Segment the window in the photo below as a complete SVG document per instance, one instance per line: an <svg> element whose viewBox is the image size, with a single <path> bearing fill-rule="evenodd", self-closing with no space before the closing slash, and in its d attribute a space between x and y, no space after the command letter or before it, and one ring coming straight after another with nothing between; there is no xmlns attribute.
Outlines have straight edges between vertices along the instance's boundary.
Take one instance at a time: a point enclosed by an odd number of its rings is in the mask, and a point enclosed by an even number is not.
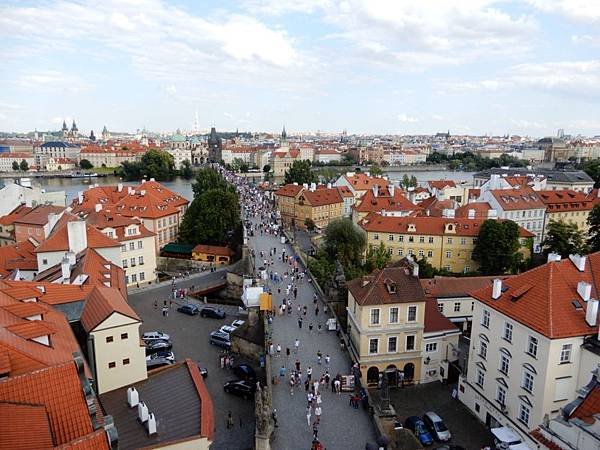
<svg viewBox="0 0 600 450"><path fill-rule="evenodd" d="M419 239L419 243L423 243L425 242L425 238L424 236L420 236Z"/></svg>
<svg viewBox="0 0 600 450"><path fill-rule="evenodd" d="M424 250L420 249L418 252L419 257L421 257L421 258L425 256L425 254Z"/></svg>
<svg viewBox="0 0 600 450"><path fill-rule="evenodd" d="M530 370L524 369L523 372L522 385L521 385L527 392L531 393L533 392L534 382L534 374L529 371Z"/></svg>
<svg viewBox="0 0 600 450"><path fill-rule="evenodd" d="M398 241L401 242L405 241L404 240L404 236L402 235L401 235L398 237Z"/></svg>
<svg viewBox="0 0 600 450"><path fill-rule="evenodd" d="M140 240L139 239L137 247L138 249L142 249L143 247L143 242L144 241Z"/></svg>
<svg viewBox="0 0 600 450"><path fill-rule="evenodd" d="M135 267L136 265L136 260L135 258L131 258L130 261L131 267Z"/></svg>
<svg viewBox="0 0 600 450"><path fill-rule="evenodd" d="M116 362L110 362L109 361L108 366L109 369L117 367L116 366Z"/></svg>
<svg viewBox="0 0 600 450"><path fill-rule="evenodd" d="M573 344L564 344L561 349L560 358L560 363L562 364L571 362L572 345Z"/></svg>
<svg viewBox="0 0 600 450"><path fill-rule="evenodd" d="M496 401L502 405L506 405L506 388L500 385L498 387L497 385L496 397Z"/></svg>
<svg viewBox="0 0 600 450"><path fill-rule="evenodd" d="M106 342L108 343L112 343L113 341L113 336L107 336L106 338Z"/></svg>
<svg viewBox="0 0 600 450"><path fill-rule="evenodd" d="M373 239L375 240L379 240L379 236L378 234L374 234Z"/></svg>
<svg viewBox="0 0 600 450"><path fill-rule="evenodd" d="M471 311L475 310L474 309L475 302L473 302L475 301L471 302Z"/></svg>
<svg viewBox="0 0 600 450"><path fill-rule="evenodd" d="M376 354L378 351L378 340L377 338L373 338L369 340L369 354Z"/></svg>
<svg viewBox="0 0 600 450"><path fill-rule="evenodd" d="M127 274L125 277L126 284L129 284L129 277Z"/></svg>
<svg viewBox="0 0 600 450"><path fill-rule="evenodd" d="M476 384L480 386L481 387L483 387L484 382L485 378L485 374L482 369L478 369L477 372L476 380Z"/></svg>
<svg viewBox="0 0 600 450"><path fill-rule="evenodd" d="M376 308L372 308L370 314L370 322L372 325L376 325L380 323L380 309Z"/></svg>
<svg viewBox="0 0 600 450"><path fill-rule="evenodd" d="M479 356L483 358L483 359L487 359L487 343L482 340L481 342L480 340L479 352Z"/></svg>
<svg viewBox="0 0 600 450"><path fill-rule="evenodd" d="M427 256L431 258L432 256L433 258L433 252L432 250L428 250L427 255Z"/></svg>
<svg viewBox="0 0 600 450"><path fill-rule="evenodd" d="M507 322L506 321L504 325L503 338L509 342L512 342L513 325Z"/></svg>
<svg viewBox="0 0 600 450"><path fill-rule="evenodd" d="M530 415L530 407L522 403L521 402L520 406L518 419L524 424L527 426L529 421Z"/></svg>
<svg viewBox="0 0 600 450"><path fill-rule="evenodd" d="M453 242L453 238L452 237L448 237L447 239L447 243L450 244L454 243Z"/></svg>
<svg viewBox="0 0 600 450"><path fill-rule="evenodd" d="M397 337L393 336L388 338L388 352L391 353L395 353L397 350Z"/></svg>
<svg viewBox="0 0 600 450"><path fill-rule="evenodd" d="M112 231L108 231L107 235L109 236L107 237L113 238L114 236L114 232Z"/></svg>
<svg viewBox="0 0 600 450"><path fill-rule="evenodd" d="M126 250L126 245L124 244L122 245L121 246L121 252L125 252Z"/></svg>
<svg viewBox="0 0 600 450"><path fill-rule="evenodd" d="M461 303L459 302L455 302L454 305L454 312L460 312L461 307Z"/></svg>
<svg viewBox="0 0 600 450"><path fill-rule="evenodd" d="M45 259L42 259L42 263L43 265L47 265L48 263L47 259L43 258Z"/></svg>
<svg viewBox="0 0 600 450"><path fill-rule="evenodd" d="M487 310L483 310L481 325L487 328L489 328L490 316L490 312Z"/></svg>
<svg viewBox="0 0 600 450"><path fill-rule="evenodd" d="M429 237L428 240L429 243L434 243L434 239L433 237Z"/></svg>
<svg viewBox="0 0 600 450"><path fill-rule="evenodd" d="M507 355L502 354L500 357L500 361L499 370L506 375L508 375L508 373L510 365L510 361Z"/></svg>
<svg viewBox="0 0 600 450"><path fill-rule="evenodd" d="M409 241L410 243L414 242L414 236L409 236L408 242Z"/></svg>
<svg viewBox="0 0 600 450"><path fill-rule="evenodd" d="M394 238L393 234L389 234L391 235L388 235L388 239L389 241L393 241L394 239Z"/></svg>
<svg viewBox="0 0 600 450"><path fill-rule="evenodd" d="M128 228L127 231L127 235L129 235L130 236L135 234L135 229L133 228Z"/></svg>
<svg viewBox="0 0 600 450"><path fill-rule="evenodd" d="M140 272L139 275L139 279L140 281L144 281L145 279L145 274L144 272Z"/></svg>
<svg viewBox="0 0 600 450"><path fill-rule="evenodd" d="M131 277L132 282L137 282L137 274L132 274Z"/></svg>
<svg viewBox="0 0 600 450"><path fill-rule="evenodd" d="M439 312L443 313L444 309L444 304L440 303L438 303L438 308Z"/></svg>
<svg viewBox="0 0 600 450"><path fill-rule="evenodd" d="M408 252L409 255L412 256L413 256L414 252L413 249L409 249Z"/></svg>
<svg viewBox="0 0 600 450"><path fill-rule="evenodd" d="M452 256L452 252L450 251L446 251L446 258L451 258Z"/></svg>
<svg viewBox="0 0 600 450"><path fill-rule="evenodd" d="M409 351L415 350L415 336L413 335L408 335L410 336L406 336L406 350Z"/></svg>
<svg viewBox="0 0 600 450"><path fill-rule="evenodd" d="M122 364L125 365L129 365L130 363L130 359L128 358L126 358L122 360Z"/></svg>
<svg viewBox="0 0 600 450"><path fill-rule="evenodd" d="M144 264L144 260L143 256L139 256L138 259L138 261L139 265L143 265Z"/></svg>
<svg viewBox="0 0 600 450"><path fill-rule="evenodd" d="M433 352L437 351L437 343L428 343L427 345L426 343L425 350L427 352Z"/></svg>
<svg viewBox="0 0 600 450"><path fill-rule="evenodd" d="M416 321L417 311L417 306L409 306L408 308L407 321L409 322Z"/></svg>
<svg viewBox="0 0 600 450"><path fill-rule="evenodd" d="M534 357L537 357L538 343L538 339L532 336L529 336L528 341L528 343L526 353Z"/></svg>
<svg viewBox="0 0 600 450"><path fill-rule="evenodd" d="M466 245L466 238L461 238L460 243L462 245Z"/></svg>
<svg viewBox="0 0 600 450"><path fill-rule="evenodd" d="M122 333L120 337L121 337L121 341L122 340L128 339L128 333Z"/></svg>
<svg viewBox="0 0 600 450"><path fill-rule="evenodd" d="M403 249L399 249L398 252L399 256L403 256L404 252L403 253Z"/></svg>
<svg viewBox="0 0 600 450"><path fill-rule="evenodd" d="M135 248L135 244L134 242L130 242L129 245L129 250L134 250Z"/></svg>
<svg viewBox="0 0 600 450"><path fill-rule="evenodd" d="M388 250L388 254L391 255L393 254L393 248L389 247Z"/></svg>
<svg viewBox="0 0 600 450"><path fill-rule="evenodd" d="M399 312L397 307L391 307L389 311L389 322L392 323L398 323L399 317Z"/></svg>

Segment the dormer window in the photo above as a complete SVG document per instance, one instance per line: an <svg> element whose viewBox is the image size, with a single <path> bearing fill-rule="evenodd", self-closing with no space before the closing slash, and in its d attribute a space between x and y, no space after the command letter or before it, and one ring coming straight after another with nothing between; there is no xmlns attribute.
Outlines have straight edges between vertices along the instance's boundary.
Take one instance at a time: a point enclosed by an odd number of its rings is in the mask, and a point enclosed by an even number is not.
<svg viewBox="0 0 600 450"><path fill-rule="evenodd" d="M412 224L408 224L408 231L411 232L416 232L416 225L411 223Z"/></svg>
<svg viewBox="0 0 600 450"><path fill-rule="evenodd" d="M385 283L386 288L389 294L395 294L396 292L396 283L390 280L386 280Z"/></svg>

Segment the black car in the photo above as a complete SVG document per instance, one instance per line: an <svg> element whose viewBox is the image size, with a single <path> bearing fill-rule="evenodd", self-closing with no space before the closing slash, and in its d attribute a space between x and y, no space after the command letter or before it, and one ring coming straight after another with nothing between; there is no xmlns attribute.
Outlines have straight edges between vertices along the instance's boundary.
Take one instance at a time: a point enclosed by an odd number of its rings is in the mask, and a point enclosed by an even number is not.
<svg viewBox="0 0 600 450"><path fill-rule="evenodd" d="M232 369L234 374L241 380L244 380L253 383L256 381L256 374L253 368L246 364L241 364L236 366Z"/></svg>
<svg viewBox="0 0 600 450"><path fill-rule="evenodd" d="M224 391L241 397L245 399L253 398L256 388L255 384L242 380L233 380L228 382L224 386Z"/></svg>
<svg viewBox="0 0 600 450"><path fill-rule="evenodd" d="M218 308L209 306L203 308L200 312L201 317L215 318L219 319L223 319L226 317L226 313L222 310Z"/></svg>
<svg viewBox="0 0 600 450"><path fill-rule="evenodd" d="M162 350L149 355L147 355L146 360L163 358L175 362L176 360L174 353L171 351L162 351Z"/></svg>
<svg viewBox="0 0 600 450"><path fill-rule="evenodd" d="M146 342L146 355L147 355L163 351L170 351L172 348L172 343L168 341L162 340L157 340L150 342Z"/></svg>
<svg viewBox="0 0 600 450"><path fill-rule="evenodd" d="M146 365L148 370L154 369L174 364L174 362L165 358L154 358L146 361Z"/></svg>
<svg viewBox="0 0 600 450"><path fill-rule="evenodd" d="M203 367L199 364L197 365L200 373L203 379L207 378L208 374L208 373L207 369Z"/></svg>
<svg viewBox="0 0 600 450"><path fill-rule="evenodd" d="M197 306L193 304L186 304L179 306L176 311L189 315L194 316L198 314L199 314L200 310L199 310L198 306Z"/></svg>

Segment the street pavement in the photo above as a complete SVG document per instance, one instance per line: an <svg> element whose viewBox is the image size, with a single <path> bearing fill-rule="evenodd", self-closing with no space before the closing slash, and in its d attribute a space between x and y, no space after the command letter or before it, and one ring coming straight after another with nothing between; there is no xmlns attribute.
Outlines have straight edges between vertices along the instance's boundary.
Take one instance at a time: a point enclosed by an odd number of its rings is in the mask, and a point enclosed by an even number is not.
<svg viewBox="0 0 600 450"><path fill-rule="evenodd" d="M273 406L277 411L278 424L272 444L273 449L305 450L310 449L312 440L312 423L315 419L314 412L309 427L306 416L307 399L304 386L294 388L294 395L290 395L289 377L297 357L300 361L304 382L308 365L313 368L313 378L319 379L326 369L324 360L326 354L331 356L329 371L333 378L337 373L350 374L351 361L341 349L339 340L334 331L325 331L325 324L328 317L323 312L324 304L319 300L320 315L316 316L313 302L314 288L306 279L299 285L297 301L291 295L293 310L292 315L276 315L271 326L272 339L275 349L279 343L282 348L282 356L271 356L273 376L279 379L279 370L282 365L286 367L286 376L283 381L273 386ZM322 414L318 434L318 438L327 450L345 450L364 449L367 442L375 442L376 436L370 417L364 409L354 409L349 406L349 393L335 394L324 386L319 389L322 393ZM265 235L255 232L249 243L256 253L256 267L262 266L263 262L258 253L262 250L268 255L269 249L276 247L278 256L285 247L287 255L291 255L293 251L289 244L281 245L279 236ZM281 294L277 294L277 285L271 285L273 296L273 304L277 307L282 304L289 278L281 283ZM281 275L291 268L274 257L274 265L269 268ZM298 325L297 305L307 305L308 310L301 329ZM317 353L320 349L323 355L323 365L317 363ZM296 337L300 342L298 355L293 352ZM292 354L288 361L285 355L286 347L290 348ZM319 322L324 330L319 334L317 329ZM311 321L314 327L312 333L308 332Z"/></svg>

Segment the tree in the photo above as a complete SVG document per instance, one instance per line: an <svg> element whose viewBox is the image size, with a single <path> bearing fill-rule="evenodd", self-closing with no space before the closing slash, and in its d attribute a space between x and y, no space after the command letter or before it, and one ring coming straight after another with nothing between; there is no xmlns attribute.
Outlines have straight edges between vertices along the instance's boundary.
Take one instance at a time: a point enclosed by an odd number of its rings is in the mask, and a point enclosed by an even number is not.
<svg viewBox="0 0 600 450"><path fill-rule="evenodd" d="M19 165L19 167L21 171L25 172L29 170L29 166L26 160L24 159L23 158Z"/></svg>
<svg viewBox="0 0 600 450"><path fill-rule="evenodd" d="M542 244L545 254L552 253L560 254L563 258L567 258L571 254L587 254L587 247L582 233L578 228L576 224L568 223L561 221L553 221L549 223L545 238Z"/></svg>
<svg viewBox="0 0 600 450"><path fill-rule="evenodd" d="M307 184L311 183L316 182L316 175L312 172L311 167L311 163L307 160L296 160L289 169L285 172L284 179L286 184L296 183L301 184Z"/></svg>
<svg viewBox="0 0 600 450"><path fill-rule="evenodd" d="M313 220L307 217L304 222L304 224L307 230L312 231L314 230L315 226L315 224Z"/></svg>
<svg viewBox="0 0 600 450"><path fill-rule="evenodd" d="M367 272L371 272L376 269L382 269L386 267L389 262L391 258L391 254L386 247L382 241L379 246L370 245L367 251L365 261L364 268Z"/></svg>
<svg viewBox="0 0 600 450"><path fill-rule="evenodd" d="M79 164L80 168L86 170L92 169L93 167L92 163L87 159L82 159Z"/></svg>
<svg viewBox="0 0 600 450"><path fill-rule="evenodd" d="M410 178L409 185L411 187L417 187L418 183L416 176L412 175Z"/></svg>
<svg viewBox="0 0 600 450"><path fill-rule="evenodd" d="M154 178L159 181L168 180L172 179L175 174L175 168L173 156L167 152L157 149L149 149L142 157L140 162L131 162L127 161L122 163L121 170L124 177L129 180L138 180L144 177Z"/></svg>
<svg viewBox="0 0 600 450"><path fill-rule="evenodd" d="M366 244L366 234L348 218L332 220L324 231L323 245L322 246L324 251L332 261L339 260L346 271L346 276L350 279L353 277L349 273L361 266L362 259Z"/></svg>
<svg viewBox="0 0 600 450"><path fill-rule="evenodd" d="M439 275L445 276L449 276L450 272L445 269L436 269L433 265L429 263L426 257L423 257L415 262L419 265L419 278L424 279L429 278L433 278Z"/></svg>
<svg viewBox="0 0 600 450"><path fill-rule="evenodd" d="M404 188L408 188L410 185L410 180L409 176L405 173L403 176L401 183L402 187Z"/></svg>
<svg viewBox="0 0 600 450"><path fill-rule="evenodd" d="M194 198L198 197L208 190L214 189L235 192L235 188L231 185L215 170L211 168L201 168L196 175L195 181L192 185L192 189L194 194Z"/></svg>
<svg viewBox="0 0 600 450"><path fill-rule="evenodd" d="M485 275L497 275L517 271L522 261L522 255L519 251L521 245L519 239L519 227L515 222L508 220L500 221L489 219L482 224L474 250L472 258L480 264L480 272Z"/></svg>
<svg viewBox="0 0 600 450"><path fill-rule="evenodd" d="M579 167L586 172L595 182L594 187L596 188L600 187L600 160L594 159L595 160L586 161Z"/></svg>
<svg viewBox="0 0 600 450"><path fill-rule="evenodd" d="M383 172L381 168L378 164L374 164L370 167L369 172L370 170L370 175L375 176L379 176L383 174Z"/></svg>
<svg viewBox="0 0 600 450"><path fill-rule="evenodd" d="M270 172L271 170L271 166L269 164L265 164L267 165L264 165L262 170L265 174Z"/></svg>
<svg viewBox="0 0 600 450"><path fill-rule="evenodd" d="M20 170L20 167L18 162L17 161L13 161L12 166L12 170L16 171Z"/></svg>
<svg viewBox="0 0 600 450"><path fill-rule="evenodd" d="M189 160L186 159L182 161L182 166L180 170L180 173L183 178L187 179L191 179L193 176L193 171L191 167L191 164Z"/></svg>
<svg viewBox="0 0 600 450"><path fill-rule="evenodd" d="M589 247L589 252L595 252L600 251L600 204L596 204L593 208L590 213L587 220L588 226L588 238L587 243Z"/></svg>

